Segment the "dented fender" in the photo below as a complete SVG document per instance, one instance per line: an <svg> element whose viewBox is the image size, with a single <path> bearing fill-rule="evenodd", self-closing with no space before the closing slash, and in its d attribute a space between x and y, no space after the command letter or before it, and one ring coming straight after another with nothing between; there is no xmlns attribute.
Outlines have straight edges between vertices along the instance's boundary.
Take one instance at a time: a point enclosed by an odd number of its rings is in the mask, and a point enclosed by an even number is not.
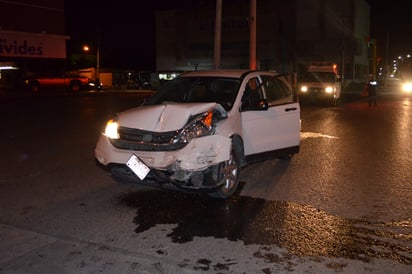
<svg viewBox="0 0 412 274"><path fill-rule="evenodd" d="M177 151L178 155L176 162L178 166L176 168L188 171L195 171L202 170L209 167L225 161L229 160L231 147L231 138L223 136L216 135L212 135L199 138L192 139L190 143L186 147L180 151Z"/></svg>

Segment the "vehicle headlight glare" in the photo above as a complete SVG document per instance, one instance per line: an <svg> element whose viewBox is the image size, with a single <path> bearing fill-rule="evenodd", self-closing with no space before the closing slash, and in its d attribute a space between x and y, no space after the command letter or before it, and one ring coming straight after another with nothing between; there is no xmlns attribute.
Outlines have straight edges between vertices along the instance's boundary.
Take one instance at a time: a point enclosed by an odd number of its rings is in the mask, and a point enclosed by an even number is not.
<svg viewBox="0 0 412 274"><path fill-rule="evenodd" d="M411 82L407 82L402 85L402 89L404 92L408 93L412 92L412 84Z"/></svg>
<svg viewBox="0 0 412 274"><path fill-rule="evenodd" d="M330 87L326 87L325 92L328 93L332 93L333 92L333 88L329 86Z"/></svg>
<svg viewBox="0 0 412 274"><path fill-rule="evenodd" d="M302 86L301 89L302 92L307 92L308 90L309 89L305 86Z"/></svg>
<svg viewBox="0 0 412 274"><path fill-rule="evenodd" d="M109 138L114 139L119 139L118 128L118 124L116 120L115 119L110 119L106 124L105 130L103 134Z"/></svg>

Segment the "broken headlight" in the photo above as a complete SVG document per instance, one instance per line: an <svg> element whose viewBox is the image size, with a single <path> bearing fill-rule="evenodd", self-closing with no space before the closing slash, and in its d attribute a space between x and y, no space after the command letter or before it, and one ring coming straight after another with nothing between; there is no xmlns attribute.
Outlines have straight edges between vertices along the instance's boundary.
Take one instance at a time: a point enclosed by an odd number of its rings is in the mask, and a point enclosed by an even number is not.
<svg viewBox="0 0 412 274"><path fill-rule="evenodd" d="M210 111L200 114L194 117L184 126L176 137L173 141L173 143L181 142L185 143L189 143L191 139L204 136L213 134L213 122L212 124L213 116L213 112L211 109Z"/></svg>

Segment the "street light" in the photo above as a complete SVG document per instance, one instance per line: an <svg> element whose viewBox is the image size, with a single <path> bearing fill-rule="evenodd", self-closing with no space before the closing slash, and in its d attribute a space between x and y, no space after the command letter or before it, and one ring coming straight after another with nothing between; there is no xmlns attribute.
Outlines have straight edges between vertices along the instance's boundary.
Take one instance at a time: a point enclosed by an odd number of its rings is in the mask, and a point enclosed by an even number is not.
<svg viewBox="0 0 412 274"><path fill-rule="evenodd" d="M100 77L100 51L99 46L97 46L96 55L96 66L95 81L95 85L97 89L99 89L101 88ZM88 45L84 45L83 47L83 51L88 52L90 51L90 47Z"/></svg>

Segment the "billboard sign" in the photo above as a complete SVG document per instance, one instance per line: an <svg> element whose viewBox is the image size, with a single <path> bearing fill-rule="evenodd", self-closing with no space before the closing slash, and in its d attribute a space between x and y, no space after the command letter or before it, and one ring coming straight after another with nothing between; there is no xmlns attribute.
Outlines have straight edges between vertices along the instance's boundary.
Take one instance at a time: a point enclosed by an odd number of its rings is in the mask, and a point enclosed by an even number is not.
<svg viewBox="0 0 412 274"><path fill-rule="evenodd" d="M66 40L70 39L70 36L58 35L53 35L41 33L16 32L10 31L4 31L0 30L0 57L46 58L57 58L66 59Z"/></svg>

